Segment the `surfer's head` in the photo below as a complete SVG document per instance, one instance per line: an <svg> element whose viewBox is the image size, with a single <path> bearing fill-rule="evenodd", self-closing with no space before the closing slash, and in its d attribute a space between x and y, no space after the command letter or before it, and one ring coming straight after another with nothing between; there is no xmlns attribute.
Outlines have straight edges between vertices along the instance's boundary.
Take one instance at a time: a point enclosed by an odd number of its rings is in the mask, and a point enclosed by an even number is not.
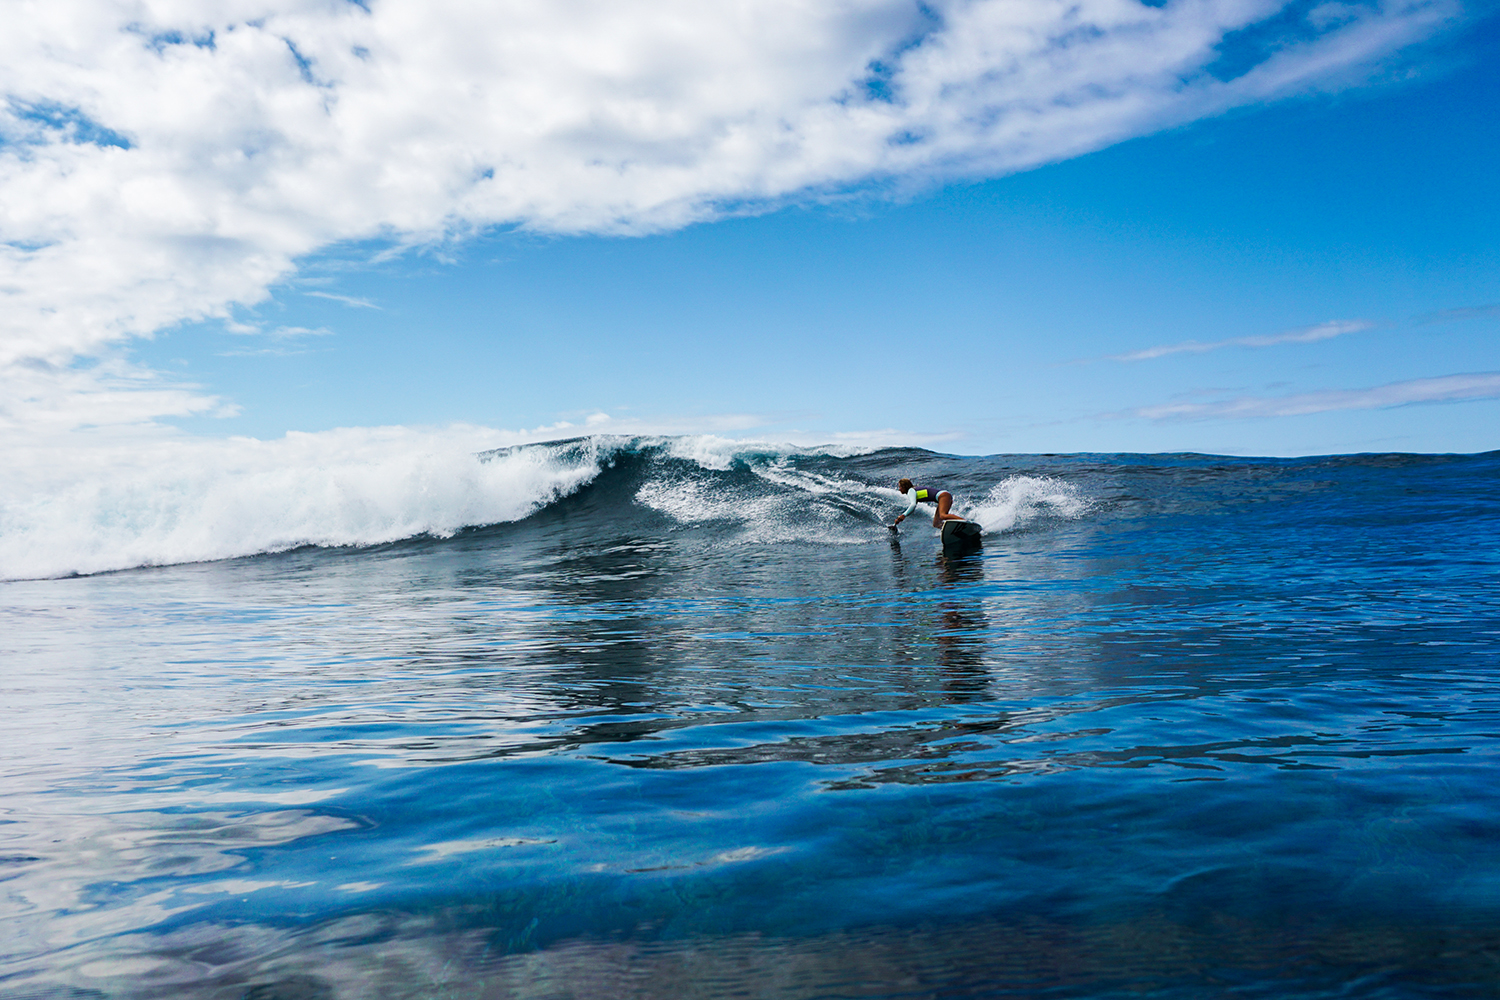
<svg viewBox="0 0 1500 1000"><path fill-rule="evenodd" d="M911 480L907 478L901 478L898 482L898 490L903 493L904 493L912 489L913 485Z"/></svg>

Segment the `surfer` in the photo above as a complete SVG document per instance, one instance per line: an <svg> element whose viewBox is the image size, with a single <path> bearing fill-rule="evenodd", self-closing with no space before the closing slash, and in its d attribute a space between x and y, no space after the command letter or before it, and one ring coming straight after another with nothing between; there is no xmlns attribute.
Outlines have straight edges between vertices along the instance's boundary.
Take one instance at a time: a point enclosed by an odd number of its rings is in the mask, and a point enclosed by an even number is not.
<svg viewBox="0 0 1500 1000"><path fill-rule="evenodd" d="M901 478L898 483L898 488L907 501L907 508L899 515L891 526L892 530L908 516L913 513L919 503L933 503L937 507L933 520L933 526L938 529L944 521L965 521L964 517L951 513L952 495L947 491L915 487L909 478Z"/></svg>

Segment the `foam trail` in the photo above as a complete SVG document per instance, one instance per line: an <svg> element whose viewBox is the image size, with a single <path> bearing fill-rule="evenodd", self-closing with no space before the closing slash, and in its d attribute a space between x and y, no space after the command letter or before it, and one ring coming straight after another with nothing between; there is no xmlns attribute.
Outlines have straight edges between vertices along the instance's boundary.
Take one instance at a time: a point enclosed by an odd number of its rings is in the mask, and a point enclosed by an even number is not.
<svg viewBox="0 0 1500 1000"><path fill-rule="evenodd" d="M280 440L162 441L130 461L70 455L79 464L14 478L0 495L0 579L38 578L242 556L308 545L344 546L377 544L424 534L446 536L468 526L516 520L595 478L614 445L604 438L562 446L536 446L479 456L474 445L488 442L482 433L412 431L404 428L375 428L288 435Z"/></svg>
<svg viewBox="0 0 1500 1000"><path fill-rule="evenodd" d="M868 532L851 531L847 513L813 501L810 491L797 488L781 489L771 493L759 493L741 488L727 488L709 479L670 475L655 477L638 490L635 501L664 514L686 528L714 524L732 526L725 540L740 544L769 544L791 542L816 542L820 544L850 544L868 542Z"/></svg>
<svg viewBox="0 0 1500 1000"><path fill-rule="evenodd" d="M1072 519L1082 516L1092 504L1073 484L1052 478L1017 475L1009 477L992 487L986 497L970 509L966 516L979 523L988 532L999 532L1021 527L1042 517L1049 516Z"/></svg>
<svg viewBox="0 0 1500 1000"><path fill-rule="evenodd" d="M820 544L857 544L869 542L869 532L851 528L850 515L869 521L877 520L872 499L879 492L856 481L792 468L787 459L795 455L844 456L861 453L869 449L835 447L812 449L705 438L682 438L667 442L668 455L693 463L705 473L728 471L736 462L743 463L756 478L756 483L731 485L711 476L692 475L673 470L653 477L636 493L635 501L659 511L685 527L716 523L734 525L733 542L764 545L787 542L816 542Z"/></svg>

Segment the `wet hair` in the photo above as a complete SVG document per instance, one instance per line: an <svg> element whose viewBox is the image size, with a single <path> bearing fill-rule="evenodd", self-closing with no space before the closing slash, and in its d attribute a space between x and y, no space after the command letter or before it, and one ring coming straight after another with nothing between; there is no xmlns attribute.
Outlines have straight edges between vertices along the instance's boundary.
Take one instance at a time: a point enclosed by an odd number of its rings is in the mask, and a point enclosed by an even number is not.
<svg viewBox="0 0 1500 1000"><path fill-rule="evenodd" d="M913 484L911 480L907 478L901 478L898 482L898 487L901 492L905 492L913 487Z"/></svg>

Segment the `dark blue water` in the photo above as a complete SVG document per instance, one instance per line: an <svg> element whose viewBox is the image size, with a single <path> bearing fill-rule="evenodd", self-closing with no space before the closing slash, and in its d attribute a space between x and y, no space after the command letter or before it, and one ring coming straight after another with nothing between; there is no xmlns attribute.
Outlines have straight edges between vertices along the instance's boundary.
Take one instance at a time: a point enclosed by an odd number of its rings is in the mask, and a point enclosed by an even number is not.
<svg viewBox="0 0 1500 1000"><path fill-rule="evenodd" d="M908 449L853 457L754 451L710 463L646 441L608 451L589 483L517 522L362 549L305 549L228 561L0 585L0 997L354 998L359 997L1462 997L1500 994L1500 455L1239 460L1196 456L948 457ZM989 531L979 554L948 560L919 514L894 538L880 525L900 509L889 486L902 474L948 489Z"/></svg>

